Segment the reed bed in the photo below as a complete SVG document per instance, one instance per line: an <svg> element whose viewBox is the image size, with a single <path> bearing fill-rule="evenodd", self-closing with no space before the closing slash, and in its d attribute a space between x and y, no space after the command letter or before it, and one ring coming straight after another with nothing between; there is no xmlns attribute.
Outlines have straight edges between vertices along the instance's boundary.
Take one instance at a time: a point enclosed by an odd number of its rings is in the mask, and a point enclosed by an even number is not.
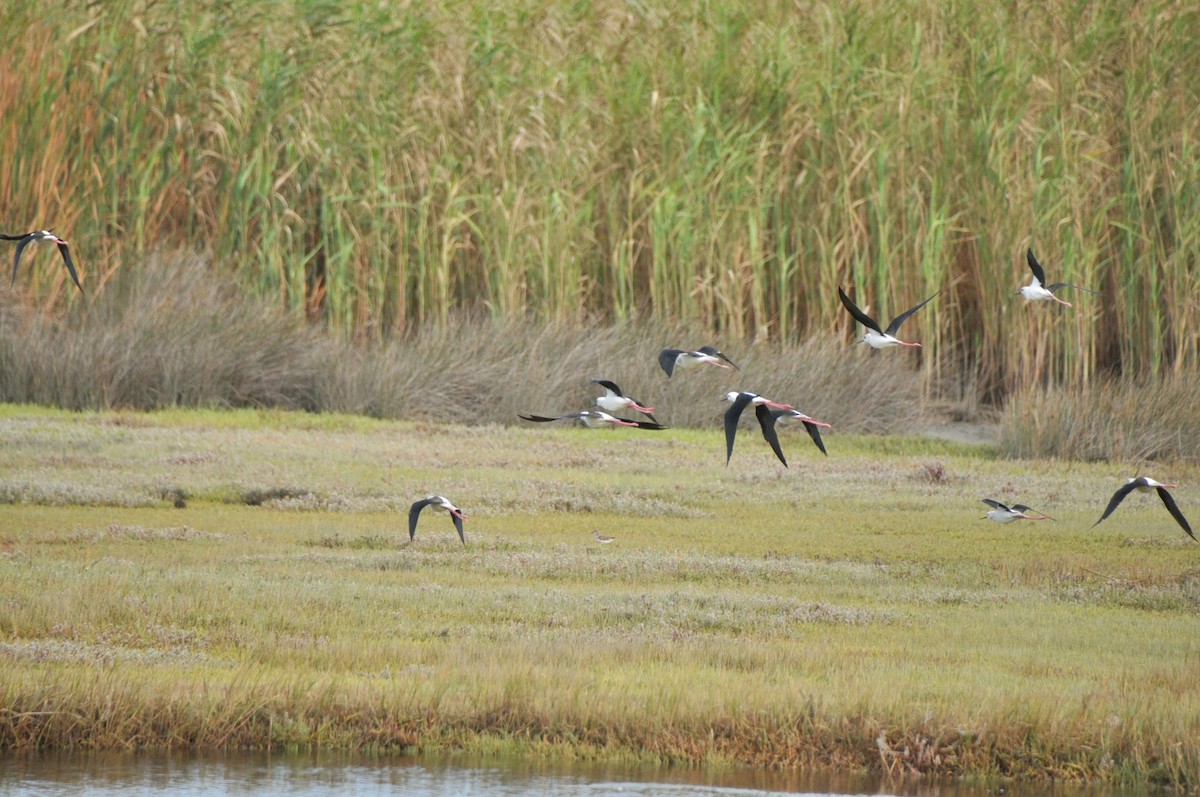
<svg viewBox="0 0 1200 797"><path fill-rule="evenodd" d="M831 767L891 773L984 775L1194 788L1200 760L1193 626L1200 606L1194 547L1158 506L1133 498L1100 528L1088 530L1115 475L1110 466L999 461L990 449L911 438L842 435L831 439L826 460L799 434L784 437L794 468L784 472L764 446L741 442L728 469L717 430L603 431L470 427L262 410L84 413L1 405L0 430L0 749L216 749L458 751L477 758L512 754L720 766ZM406 506L427 491L445 492L469 512L465 547L443 516L422 517L414 544L404 534ZM1002 527L983 521L980 494L1032 504L1057 518L1055 523ZM591 541L595 527L618 538L603 548ZM1194 494L1180 490L1183 511L1194 511Z"/></svg>
<svg viewBox="0 0 1200 797"><path fill-rule="evenodd" d="M275 305L361 340L383 340L464 311L557 323L642 320L695 325L726 340L794 342L851 334L835 293L839 284L883 317L940 290L940 297L908 325L925 346L923 387L994 402L1022 388L1087 385L1109 372L1138 379L1196 368L1200 285L1193 254L1200 247L1197 85L1181 77L1200 71L1196 13L1176 0L1095 4L881 3L673 3L666 6L458 3L405 6L301 0L227 8L171 1L117 0L106 3L63 2L51 15L30 4L4 4L0 27L19 32L0 55L0 200L5 228L53 226L71 240L93 296L155 249L210 249L233 283ZM1096 288L1073 308L1025 306L1011 294L1027 277L1022 254L1031 245L1056 278ZM29 261L19 283L30 304L64 313L83 305L46 254Z"/></svg>
<svg viewBox="0 0 1200 797"><path fill-rule="evenodd" d="M827 338L787 345L767 342L728 351L742 371L709 369L668 379L656 361L665 346L698 347L709 341L698 326L635 320L621 324L533 322L460 312L401 339L372 344L329 334L264 299L246 296L205 257L153 256L142 268L116 273L103 294L61 316L37 312L11 297L0 297L0 399L78 409L159 409L171 407L261 407L476 424L518 424L517 413L558 414L588 409L604 391L588 381L593 377L611 379L658 410L656 417L668 425L709 426L720 424L725 392L742 388L787 401L844 432L901 432L922 423L924 406L919 376L906 358L888 357Z"/></svg>

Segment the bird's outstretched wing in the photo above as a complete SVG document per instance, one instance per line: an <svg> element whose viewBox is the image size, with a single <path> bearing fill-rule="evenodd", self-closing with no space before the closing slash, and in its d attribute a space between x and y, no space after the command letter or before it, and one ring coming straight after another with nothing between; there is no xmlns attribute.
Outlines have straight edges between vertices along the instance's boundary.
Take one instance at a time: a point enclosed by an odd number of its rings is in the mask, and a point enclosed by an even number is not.
<svg viewBox="0 0 1200 797"><path fill-rule="evenodd" d="M24 250L33 239L32 234L20 239L14 254L12 274L12 279L10 284L10 288L14 287L18 271L20 259Z"/></svg>
<svg viewBox="0 0 1200 797"><path fill-rule="evenodd" d="M1059 282L1044 287L1053 292L1063 288L1070 288L1092 294L1097 294L1095 290L1072 284L1063 282Z"/></svg>
<svg viewBox="0 0 1200 797"><path fill-rule="evenodd" d="M776 418L766 405L758 405L756 409L756 415L764 438L769 444L777 457L786 468L788 467L786 460L780 446L776 428Z"/></svg>
<svg viewBox="0 0 1200 797"><path fill-rule="evenodd" d="M749 403L751 399L750 394L740 393L724 416L724 425L727 447L727 467L730 461L737 429L737 424L744 409Z"/></svg>
<svg viewBox="0 0 1200 797"><path fill-rule="evenodd" d="M714 347L709 345L706 345L699 348L697 351L702 354L716 357L724 361L737 370L742 370L735 363L722 352L718 350Z"/></svg>
<svg viewBox="0 0 1200 797"><path fill-rule="evenodd" d="M71 257L68 246L65 242L56 244L70 275L72 280L78 289L82 292L82 287L79 280L76 268Z"/></svg>
<svg viewBox="0 0 1200 797"><path fill-rule="evenodd" d="M1035 257L1031 248L1028 248L1026 257L1028 265L1034 277L1038 284L1045 285L1045 277L1044 270L1042 266Z"/></svg>
<svg viewBox="0 0 1200 797"><path fill-rule="evenodd" d="M434 499L426 498L413 503L410 508L409 515L409 522L410 542L414 539L418 518L421 512L425 507L434 502Z"/></svg>
<svg viewBox="0 0 1200 797"><path fill-rule="evenodd" d="M862 325L882 335L882 331L877 322L858 308L855 304L846 294L839 285L838 290L839 297L846 310Z"/></svg>
<svg viewBox="0 0 1200 797"><path fill-rule="evenodd" d="M461 517L453 512L451 512L450 515L461 542L465 547L465 536L464 532L463 521Z"/></svg>
<svg viewBox="0 0 1200 797"><path fill-rule="evenodd" d="M622 391L616 383L605 379L597 378L592 378L590 381L610 391L617 396L623 396Z"/></svg>
<svg viewBox="0 0 1200 797"><path fill-rule="evenodd" d="M1164 487L1158 487L1157 492L1169 512L1183 529L1193 540L1197 539L1192 529L1171 495Z"/></svg>
<svg viewBox="0 0 1200 797"><path fill-rule="evenodd" d="M983 503L987 504L993 508L998 509L1005 511L1009 511L1009 507L995 500L984 498L986 499L981 499Z"/></svg>
<svg viewBox="0 0 1200 797"><path fill-rule="evenodd" d="M886 330L886 334L893 335L898 331L903 322L937 296L940 290L920 303L894 318L890 323Z"/></svg>
<svg viewBox="0 0 1200 797"><path fill-rule="evenodd" d="M663 349L658 356L658 362L668 377L672 376L676 361L679 355L683 353L682 350L674 349Z"/></svg>
<svg viewBox="0 0 1200 797"><path fill-rule="evenodd" d="M1093 528L1112 514L1128 494L1137 487L1136 481L1130 481L1115 491L1101 517L1093 524Z"/></svg>
<svg viewBox="0 0 1200 797"><path fill-rule="evenodd" d="M822 440L820 433L820 427L817 425L808 421L803 421L804 426L808 432L811 438L823 455L828 456L827 452Z"/></svg>

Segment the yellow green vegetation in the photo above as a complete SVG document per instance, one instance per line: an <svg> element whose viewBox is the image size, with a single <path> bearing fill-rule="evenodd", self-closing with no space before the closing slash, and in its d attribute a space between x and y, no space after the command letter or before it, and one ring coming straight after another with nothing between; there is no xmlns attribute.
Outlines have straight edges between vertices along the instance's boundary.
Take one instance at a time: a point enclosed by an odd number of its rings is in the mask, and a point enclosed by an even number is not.
<svg viewBox="0 0 1200 797"><path fill-rule="evenodd" d="M819 456L802 432L783 435L792 468L784 471L753 432L741 436L728 469L717 431L600 431L430 425L275 412L69 413L5 406L0 421L0 748L240 747L398 751L458 750L722 765L796 766L1089 779L1193 786L1200 767L1200 546L1185 537L1154 497L1134 496L1098 528L1089 528L1126 472L1112 466L998 460L991 449L913 438L828 435L829 458ZM408 544L406 508L428 492L443 493L469 513L465 548L445 515L426 513ZM983 520L982 496L1030 504L1056 521L1002 526ZM1180 481L1179 504L1197 520L1197 468L1157 466L1151 475ZM601 547L591 536L597 528L617 541Z"/></svg>
<svg viewBox="0 0 1200 797"><path fill-rule="evenodd" d="M1178 0L1082 2L677 2L655 4L463 1L407 4L297 0L221 4L115 0L64 3L51 14L32 2L0 5L0 29L18 32L0 53L0 221L7 230L51 225L71 240L91 295L152 249L210 250L220 267L253 293L362 338L377 338L468 305L502 316L559 320L647 318L698 323L733 336L790 340L848 330L835 290L843 284L882 318L940 289L940 297L910 323L927 346L926 384L961 383L991 400L1032 384L1085 382L1108 370L1141 376L1197 366L1198 289L1200 133L1196 15ZM1022 255L1032 245L1055 278L1100 290L1065 308L1024 307L1011 295L1028 276ZM23 289L76 305L88 301L64 289L62 269L44 254L21 275Z"/></svg>

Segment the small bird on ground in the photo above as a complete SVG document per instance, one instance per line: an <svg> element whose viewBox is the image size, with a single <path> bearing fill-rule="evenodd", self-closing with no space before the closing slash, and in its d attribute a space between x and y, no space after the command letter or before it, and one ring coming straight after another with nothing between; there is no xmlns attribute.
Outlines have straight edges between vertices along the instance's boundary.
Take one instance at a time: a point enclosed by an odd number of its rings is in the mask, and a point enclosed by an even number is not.
<svg viewBox="0 0 1200 797"><path fill-rule="evenodd" d="M410 542L414 539L418 518L422 510L427 507L437 510L447 511L451 516L455 528L464 546L465 540L463 522L468 516L445 497L438 495L431 495L412 504L409 513L409 522Z"/></svg>
<svg viewBox="0 0 1200 797"><path fill-rule="evenodd" d="M1063 282L1046 285L1044 269L1038 261L1031 248L1027 250L1026 259L1033 276L1030 284L1020 288L1017 293L1022 296L1028 301L1040 301L1051 300L1071 308L1071 303L1057 297L1053 292L1061 288L1071 288L1095 294L1094 290Z"/></svg>
<svg viewBox="0 0 1200 797"><path fill-rule="evenodd" d="M614 382L599 378L592 378L591 382L599 385L605 389L606 393L596 399L596 405L602 409L611 412L617 412L630 409L637 411L645 415L652 421L657 422L653 415L654 408L642 406L636 399L623 394L619 386Z"/></svg>
<svg viewBox="0 0 1200 797"><path fill-rule="evenodd" d="M615 537L604 535L598 530L593 530L593 535L597 542L604 544L615 542Z"/></svg>
<svg viewBox="0 0 1200 797"><path fill-rule="evenodd" d="M706 345L694 351L667 348L662 350L658 357L658 362L668 377L672 376L675 369L688 369L703 364L708 364L723 368L731 367L740 370L738 366L723 353L712 346Z"/></svg>
<svg viewBox="0 0 1200 797"><path fill-rule="evenodd" d="M921 347L919 343L901 341L895 336L903 322L934 298L937 294L932 295L922 302L897 316L890 322L886 330L881 329L878 323L871 317L862 311L847 295L839 285L838 290L839 297L846 310L864 327L864 335L860 342L864 342L873 348L880 349L894 346L915 347Z"/></svg>
<svg viewBox="0 0 1200 797"><path fill-rule="evenodd" d="M654 430L660 430L666 428L661 424L651 421L632 421L616 417L602 411L582 411L555 416L547 416L518 414L518 417L531 422L543 423L561 420L570 420L581 423L589 428L620 426L636 427L641 429Z"/></svg>
<svg viewBox="0 0 1200 797"><path fill-rule="evenodd" d="M1053 519L1022 504L1015 504L1010 507L998 501L986 498L981 501L991 507L983 519L988 519L1003 524L1019 520L1053 520Z"/></svg>
<svg viewBox="0 0 1200 797"><path fill-rule="evenodd" d="M1133 491L1148 492L1156 490L1165 507L1180 526L1193 540L1197 539L1191 527L1168 490L1178 488L1178 484L1168 484L1160 483L1151 478L1143 476L1128 479L1126 483L1115 491L1101 517L1093 524L1093 528L1110 516L1126 497Z"/></svg>
<svg viewBox="0 0 1200 797"><path fill-rule="evenodd" d="M14 286L22 253L29 244L44 241L52 242L56 244L72 280L78 289L82 292L82 287L79 280L76 268L71 257L67 241L60 238L49 230L40 230L28 233L15 235L0 233L0 240L13 241L18 241L14 255L12 277L10 288Z"/></svg>

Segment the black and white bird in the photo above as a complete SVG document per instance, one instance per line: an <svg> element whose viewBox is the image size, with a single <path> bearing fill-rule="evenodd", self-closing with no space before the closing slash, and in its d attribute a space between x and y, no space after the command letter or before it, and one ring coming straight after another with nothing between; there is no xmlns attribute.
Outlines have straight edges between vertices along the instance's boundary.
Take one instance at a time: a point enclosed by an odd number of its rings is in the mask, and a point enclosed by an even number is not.
<svg viewBox="0 0 1200 797"><path fill-rule="evenodd" d="M438 495L431 495L412 504L409 513L409 522L410 542L414 539L418 518L422 510L427 507L437 510L447 511L451 517L455 528L464 546L465 540L463 521L468 516L445 497Z"/></svg>
<svg viewBox="0 0 1200 797"><path fill-rule="evenodd" d="M1122 486L1116 490L1099 520L1093 524L1093 528L1112 514L1125 498L1133 491L1148 492L1156 490L1165 507L1181 527L1193 540L1197 539L1191 527L1167 489L1177 489L1179 485L1160 483L1149 477L1142 476L1135 478L1131 478Z"/></svg>
<svg viewBox="0 0 1200 797"><path fill-rule="evenodd" d="M780 447L775 426L775 420L771 415L771 408L786 411L793 409L790 405L776 403L756 394L747 392L728 392L723 400L733 403L724 416L724 426L727 448L727 467L730 461L740 416L746 407L753 405L764 438L769 444L779 460L787 467L787 463Z"/></svg>
<svg viewBox="0 0 1200 797"><path fill-rule="evenodd" d="M606 393L596 399L596 406L609 412L619 412L629 409L645 414L651 421L657 422L653 415L654 408L643 406L634 398L624 395L619 386L614 382L599 378L592 378L591 382L599 385L605 389Z"/></svg>
<svg viewBox="0 0 1200 797"><path fill-rule="evenodd" d="M694 351L667 348L662 350L658 357L658 362L668 377L672 376L675 369L688 369L703 364L713 365L722 368L732 367L740 371L738 366L723 353L711 346L705 345Z"/></svg>
<svg viewBox="0 0 1200 797"><path fill-rule="evenodd" d="M860 342L864 342L876 350L893 346L920 347L919 343L901 341L895 336L903 322L934 298L937 294L932 295L922 302L897 316L890 322L886 330L882 329L876 321L856 306L839 285L838 290L839 297L846 310L864 327L864 335Z"/></svg>
<svg viewBox="0 0 1200 797"><path fill-rule="evenodd" d="M1010 507L998 501L986 498L981 500L991 508L982 519L988 519L1003 524L1019 520L1028 520L1033 521L1054 519L1023 504L1015 504Z"/></svg>
<svg viewBox="0 0 1200 797"><path fill-rule="evenodd" d="M547 416L519 414L518 417L528 421L540 423L551 422L561 420L569 420L581 423L589 428L596 428L618 426L627 426L650 430L659 430L667 428L657 422L649 421L632 421L616 417L606 412L600 411L582 411L555 416Z"/></svg>
<svg viewBox="0 0 1200 797"><path fill-rule="evenodd" d="M602 544L609 544L615 541L614 537L602 534L599 530L593 530L593 535L596 541Z"/></svg>
<svg viewBox="0 0 1200 797"><path fill-rule="evenodd" d="M11 287L15 285L20 260L24 250L29 244L39 242L52 242L56 244L72 280L78 289L82 292L82 287L79 280L76 268L71 257L67 241L60 238L49 230L40 230L23 234L15 235L0 233L0 240L17 241L17 246L14 254Z"/></svg>
<svg viewBox="0 0 1200 797"><path fill-rule="evenodd" d="M831 424L818 421L794 409L774 409L769 412L774 423L786 425L795 422L802 423L804 427L817 447L823 455L828 455L820 434L820 428L831 428Z"/></svg>
<svg viewBox="0 0 1200 797"><path fill-rule="evenodd" d="M1020 288L1017 293L1021 295L1028 301L1039 301L1052 300L1066 306L1071 307L1071 303L1057 297L1053 292L1061 288L1071 288L1095 294L1093 290L1068 283L1061 282L1047 285L1043 266L1038 262L1031 248L1027 250L1026 259L1033 276L1030 284Z"/></svg>

